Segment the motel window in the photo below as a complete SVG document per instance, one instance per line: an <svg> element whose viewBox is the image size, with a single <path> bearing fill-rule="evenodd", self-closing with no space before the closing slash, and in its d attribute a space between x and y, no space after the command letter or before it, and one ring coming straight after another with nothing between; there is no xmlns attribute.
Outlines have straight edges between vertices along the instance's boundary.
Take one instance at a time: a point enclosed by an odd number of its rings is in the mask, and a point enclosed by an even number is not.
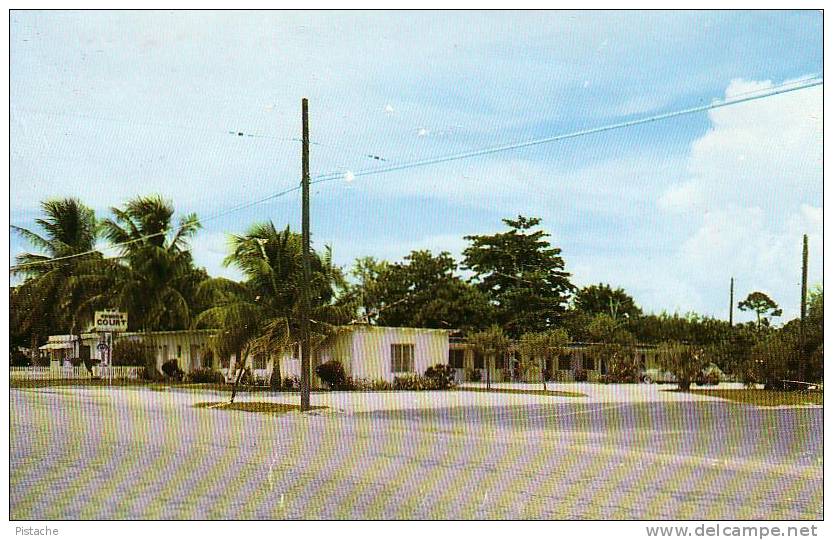
<svg viewBox="0 0 833 540"><path fill-rule="evenodd" d="M595 370L595 359L592 355L588 354L583 354L583 369L590 371Z"/></svg>
<svg viewBox="0 0 833 540"><path fill-rule="evenodd" d="M461 349L453 349L449 351L449 366L453 368L462 369L464 365L464 355L465 351Z"/></svg>
<svg viewBox="0 0 833 540"><path fill-rule="evenodd" d="M391 371L395 373L414 372L414 344L391 344Z"/></svg>
<svg viewBox="0 0 833 540"><path fill-rule="evenodd" d="M182 356L182 347L181 345L177 345L177 358L181 358Z"/></svg>
<svg viewBox="0 0 833 540"><path fill-rule="evenodd" d="M253 369L260 370L266 369L266 355L262 354L256 354L253 359Z"/></svg>
<svg viewBox="0 0 833 540"><path fill-rule="evenodd" d="M484 356L483 354L479 352L475 352L474 357L474 369L484 369Z"/></svg>
<svg viewBox="0 0 833 540"><path fill-rule="evenodd" d="M563 353L558 355L558 370L568 370L572 369L572 355L569 353Z"/></svg>

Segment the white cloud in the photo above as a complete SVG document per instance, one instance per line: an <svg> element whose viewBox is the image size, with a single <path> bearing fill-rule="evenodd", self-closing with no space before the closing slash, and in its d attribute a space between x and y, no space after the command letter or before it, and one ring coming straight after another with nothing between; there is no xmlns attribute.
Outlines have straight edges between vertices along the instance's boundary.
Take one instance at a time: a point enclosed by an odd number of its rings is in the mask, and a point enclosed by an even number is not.
<svg viewBox="0 0 833 540"><path fill-rule="evenodd" d="M822 241L822 171L821 90L814 88L709 112L711 129L692 144L687 164L687 177L667 189L658 199L658 207L695 224L694 230L680 245L678 254L681 265L677 272L678 279L710 293L712 306L726 293L726 284L731 276L736 277L736 295L742 297L755 290L767 291L785 310L784 321L798 313L802 234L808 234L810 247L810 284L821 281ZM772 87L772 82L733 80L725 91L727 97Z"/></svg>

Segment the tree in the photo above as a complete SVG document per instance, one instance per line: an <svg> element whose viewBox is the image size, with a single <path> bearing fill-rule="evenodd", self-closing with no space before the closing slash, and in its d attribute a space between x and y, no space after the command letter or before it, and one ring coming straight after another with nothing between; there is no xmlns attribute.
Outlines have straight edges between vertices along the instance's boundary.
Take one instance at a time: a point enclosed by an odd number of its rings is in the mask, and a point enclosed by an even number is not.
<svg viewBox="0 0 833 540"><path fill-rule="evenodd" d="M130 327L135 330L169 330L189 328L193 314L197 311L196 292L198 284L208 277L204 270L195 268L188 243L201 226L195 214L189 214L181 218L177 227L173 227L174 208L171 203L157 195L132 199L121 208L110 208L116 219L105 219L102 224L104 236L113 243L121 244L119 258L108 262L103 278L110 281L106 291L90 298L87 303L90 308L115 307L128 311Z"/></svg>
<svg viewBox="0 0 833 540"><path fill-rule="evenodd" d="M623 319L616 319L612 316L607 314L597 314L588 326L587 332L594 344L589 348L589 353L599 359L607 379L613 382L637 382L639 375L640 365L636 358L635 345L636 341L633 335L627 330Z"/></svg>
<svg viewBox="0 0 833 540"><path fill-rule="evenodd" d="M576 294L573 299L573 305L576 310L592 315L601 314L606 314L615 319L622 317L629 319L637 318L642 314L641 310L635 303L632 297L627 294L622 288L612 289L610 285L600 283L582 288Z"/></svg>
<svg viewBox="0 0 833 540"><path fill-rule="evenodd" d="M493 325L484 330L468 334L468 341L472 346L475 351L483 355L486 360L486 375L487 389L490 389L491 383L491 374L496 356L503 355L508 351L510 344L510 340L504 333L501 327L497 325Z"/></svg>
<svg viewBox="0 0 833 540"><path fill-rule="evenodd" d="M675 376L680 390L688 390L692 382L696 380L708 363L704 350L699 346L678 342L665 342L658 347L658 360L661 367Z"/></svg>
<svg viewBox="0 0 833 540"><path fill-rule="evenodd" d="M549 235L536 227L540 224L541 219L518 216L517 220L503 219L510 231L489 235L465 236L471 244L464 251L464 266L473 272L472 282L487 295L496 308L496 320L510 336L517 337L527 332L543 331L556 325L565 313L568 295L574 288L569 280L569 273L565 272L560 249L552 247L546 239Z"/></svg>
<svg viewBox="0 0 833 540"><path fill-rule="evenodd" d="M757 327L760 331L762 325L769 326L769 317L777 317L782 314L782 310L778 307L777 303L764 293L755 291L749 294L745 300L739 302L738 307L741 311L753 311L756 315Z"/></svg>
<svg viewBox="0 0 833 540"><path fill-rule="evenodd" d="M569 335L562 329L533 333L527 333L522 335L517 346L522 358L521 364L523 372L527 372L531 368L538 367L542 376L542 380L544 391L547 390L546 384L548 375L546 367L547 358L551 358L562 353L569 341Z"/></svg>
<svg viewBox="0 0 833 540"><path fill-rule="evenodd" d="M375 322L383 305L381 297L382 289L380 282L381 276L385 274L389 266L387 262L378 260L373 257L363 257L356 260L353 267L350 271L350 275L356 280L355 284L348 286L343 300L345 304L350 303L354 305L360 320L369 323Z"/></svg>
<svg viewBox="0 0 833 540"><path fill-rule="evenodd" d="M50 333L74 333L84 317L80 310L85 295L91 292L82 286L86 276L95 270L102 260L101 254L95 250L99 227L93 211L76 199L68 198L43 201L40 205L45 216L34 221L43 230L42 234L21 227L11 226L12 230L20 235L41 253L26 252L16 257L16 266L12 271L13 276L21 276L25 279L13 292L11 298L11 334L27 337L34 357L40 341Z"/></svg>
<svg viewBox="0 0 833 540"><path fill-rule="evenodd" d="M233 235L230 240L231 253L224 261L224 265L237 267L246 277L241 284L225 278L210 278L200 285L200 294L210 306L197 317L195 325L220 329L213 343L213 347L218 356L225 357L235 354L238 360L231 400L233 401L237 385L244 374L244 360L249 354L270 356L273 360L271 386L275 389L280 383L280 355L300 341L300 318L302 291L304 287L301 236L286 229L279 232L272 222L254 224L244 235ZM340 270L332 264L331 253L327 248L323 254L312 252L310 292L310 327L311 341L315 346L339 330L336 325L349 321L349 314L335 302L335 290L345 284Z"/></svg>
<svg viewBox="0 0 833 540"><path fill-rule="evenodd" d="M455 329L466 331L485 328L492 321L492 308L485 294L455 275L457 264L448 252L443 252L436 256L429 251L412 251L402 263L378 265L373 269L379 271L365 280L370 283L367 293L360 293L376 304L374 308L375 321L380 325Z"/></svg>

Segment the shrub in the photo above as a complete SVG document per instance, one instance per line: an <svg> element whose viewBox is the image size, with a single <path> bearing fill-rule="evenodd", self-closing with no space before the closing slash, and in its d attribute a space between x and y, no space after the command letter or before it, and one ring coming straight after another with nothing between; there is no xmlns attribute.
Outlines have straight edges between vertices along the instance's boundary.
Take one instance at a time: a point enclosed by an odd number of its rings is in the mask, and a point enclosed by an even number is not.
<svg viewBox="0 0 833 540"><path fill-rule="evenodd" d="M454 368L443 364L437 364L428 368L425 373L425 377L434 381L439 389L447 389L454 386Z"/></svg>
<svg viewBox="0 0 833 540"><path fill-rule="evenodd" d="M283 379L282 386L282 390L300 390L300 378L288 376Z"/></svg>
<svg viewBox="0 0 833 540"><path fill-rule="evenodd" d="M393 383L379 379L372 379L358 378L352 380L352 389L359 391L385 391L394 389Z"/></svg>
<svg viewBox="0 0 833 540"><path fill-rule="evenodd" d="M341 363L334 360L323 363L315 368L315 372L322 381L332 390L349 390L350 382Z"/></svg>
<svg viewBox="0 0 833 540"><path fill-rule="evenodd" d="M113 347L113 365L122 366L148 366L156 359L151 348L144 344L141 340L129 339L121 339L116 341Z"/></svg>
<svg viewBox="0 0 833 540"><path fill-rule="evenodd" d="M162 371L168 378L180 381L183 379L184 373L179 367L178 364L177 359L170 359L162 364Z"/></svg>
<svg viewBox="0 0 833 540"><path fill-rule="evenodd" d="M575 382L585 382L588 380L588 376L587 371L583 368L579 368L575 370L574 374L574 378Z"/></svg>
<svg viewBox="0 0 833 540"><path fill-rule="evenodd" d="M482 378L481 370L476 369L466 369L466 379L471 382L480 382Z"/></svg>
<svg viewBox="0 0 833 540"><path fill-rule="evenodd" d="M429 390L436 390L440 389L436 380L424 376L414 375L394 378L393 386L395 390L418 391Z"/></svg>
<svg viewBox="0 0 833 540"><path fill-rule="evenodd" d="M224 376L218 371L208 368L201 368L191 371L188 375L188 381L195 383L204 383L223 384L225 380Z"/></svg>

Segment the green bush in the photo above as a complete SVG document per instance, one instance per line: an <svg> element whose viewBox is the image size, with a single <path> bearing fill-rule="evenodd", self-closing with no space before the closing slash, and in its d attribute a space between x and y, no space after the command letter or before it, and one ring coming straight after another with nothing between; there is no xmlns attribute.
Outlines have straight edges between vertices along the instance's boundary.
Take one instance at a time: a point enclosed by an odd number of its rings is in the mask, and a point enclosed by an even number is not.
<svg viewBox="0 0 833 540"><path fill-rule="evenodd" d="M179 368L177 359L170 359L162 364L162 371L167 378L181 381L185 373Z"/></svg>
<svg viewBox="0 0 833 540"><path fill-rule="evenodd" d="M282 390L300 390L300 378L293 376L288 376L283 379L282 384Z"/></svg>
<svg viewBox="0 0 833 540"><path fill-rule="evenodd" d="M145 344L141 340L129 339L121 339L116 341L113 347L113 365L120 366L147 366L155 362L155 357L153 349Z"/></svg>
<svg viewBox="0 0 833 540"><path fill-rule="evenodd" d="M447 365L441 364L437 364L428 368L425 373L425 377L435 381L439 389L447 389L454 386L454 369Z"/></svg>
<svg viewBox="0 0 833 540"><path fill-rule="evenodd" d="M416 391L433 390L437 390L441 389L437 381L428 377L416 375L396 377L394 379L393 386L395 390Z"/></svg>
<svg viewBox="0 0 833 540"><path fill-rule="evenodd" d="M480 382L482 379L482 375L480 370L476 369L466 369L466 380L472 382Z"/></svg>
<svg viewBox="0 0 833 540"><path fill-rule="evenodd" d="M393 383L380 379L372 379L358 378L352 380L352 389L358 391L385 391L394 389Z"/></svg>
<svg viewBox="0 0 833 540"><path fill-rule="evenodd" d="M323 363L315 368L315 372L322 381L332 390L350 390L350 381L346 374L342 365L340 362L333 360Z"/></svg>
<svg viewBox="0 0 833 540"><path fill-rule="evenodd" d="M588 380L588 376L587 371L583 368L579 368L575 370L574 375L574 381L577 382L585 382Z"/></svg>
<svg viewBox="0 0 833 540"><path fill-rule="evenodd" d="M225 383L225 379L221 372L208 368L199 368L190 372L187 377L189 382L198 383L206 383L221 384Z"/></svg>

